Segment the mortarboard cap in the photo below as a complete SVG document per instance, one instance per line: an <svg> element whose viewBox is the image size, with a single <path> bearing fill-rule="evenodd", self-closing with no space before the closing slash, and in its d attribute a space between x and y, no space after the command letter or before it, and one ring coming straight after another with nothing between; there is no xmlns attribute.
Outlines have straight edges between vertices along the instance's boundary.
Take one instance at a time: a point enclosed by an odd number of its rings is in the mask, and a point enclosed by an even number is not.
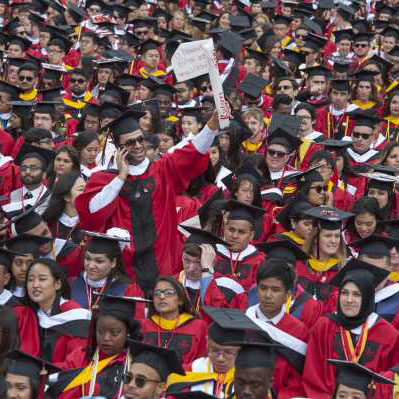
<svg viewBox="0 0 399 399"><path fill-rule="evenodd" d="M0 81L0 91L3 92L7 93L11 95L11 100L18 99L21 92L21 89L18 87L12 84L5 81Z"/></svg>
<svg viewBox="0 0 399 399"><path fill-rule="evenodd" d="M193 18L190 18L189 23L199 29L200 31L205 33L205 32L207 29L208 24L211 23L207 20L202 18L195 17L191 17Z"/></svg>
<svg viewBox="0 0 399 399"><path fill-rule="evenodd" d="M381 120L381 119L378 114L374 111L367 110L365 111L359 109L349 113L348 114L352 119L356 121L356 126L365 126L370 128L374 128Z"/></svg>
<svg viewBox="0 0 399 399"><path fill-rule="evenodd" d="M62 95L63 87L56 87L50 89L40 90L39 93L40 94L42 95L42 100L45 101L53 101L61 99Z"/></svg>
<svg viewBox="0 0 399 399"><path fill-rule="evenodd" d="M314 20L307 17L306 16L303 20L302 25L306 30L309 30L314 33L318 35L323 35L323 29L320 25L319 23L318 23Z"/></svg>
<svg viewBox="0 0 399 399"><path fill-rule="evenodd" d="M290 62L298 66L306 62L306 54L303 53L299 51L295 51L290 49L284 49L283 52L284 56L283 60L289 62Z"/></svg>
<svg viewBox="0 0 399 399"><path fill-rule="evenodd" d="M191 235L187 238L186 243L202 245L200 244L210 244L214 246L217 244L221 244L227 247L229 246L225 241L211 233L207 231L190 226L179 225L180 227L187 231Z"/></svg>
<svg viewBox="0 0 399 399"><path fill-rule="evenodd" d="M176 91L173 87L167 84L161 84L159 85L155 85L155 89L154 87L153 92L154 96L156 96L160 94L163 94L172 97Z"/></svg>
<svg viewBox="0 0 399 399"><path fill-rule="evenodd" d="M354 215L351 213L342 211L336 208L329 207L325 206L320 206L318 207L312 208L304 211L303 214L313 218L317 220L320 224L321 228L331 230L341 229L343 221Z"/></svg>
<svg viewBox="0 0 399 399"><path fill-rule="evenodd" d="M374 34L373 32L358 32L353 36L353 40L356 44L356 42L365 41L370 42L373 40Z"/></svg>
<svg viewBox="0 0 399 399"><path fill-rule="evenodd" d="M0 247L0 265L4 266L6 269L6 271L11 271L11 266L12 260L14 256L24 256L24 254L20 252L14 251L11 250L6 248Z"/></svg>
<svg viewBox="0 0 399 399"><path fill-rule="evenodd" d="M378 222L379 225L383 227L385 232L387 233L389 237L394 239L397 240L399 239L399 220L395 219L391 219L393 220L385 220ZM396 245L395 243L395 247L398 247L397 243Z"/></svg>
<svg viewBox="0 0 399 399"><path fill-rule="evenodd" d="M152 39L148 39L141 43L140 48L140 53L143 54L148 51L151 50L157 50L160 45L161 47L161 43Z"/></svg>
<svg viewBox="0 0 399 399"><path fill-rule="evenodd" d="M10 35L10 38L8 46L9 46L12 44L16 44L20 45L23 50L25 51L29 49L31 45L31 41L24 37L14 35Z"/></svg>
<svg viewBox="0 0 399 399"><path fill-rule="evenodd" d="M386 26L381 33L383 37L384 36L392 36L397 40L399 37L399 30L394 26Z"/></svg>
<svg viewBox="0 0 399 399"><path fill-rule="evenodd" d="M26 353L18 350L15 350L4 355L6 359L12 360L7 370L7 374L12 374L24 376L38 383L40 382L41 375L55 373L61 371L61 369L54 365L46 361Z"/></svg>
<svg viewBox="0 0 399 399"><path fill-rule="evenodd" d="M386 165L378 164L367 164L367 166L374 170L374 171L389 175L394 176L398 175L399 171L399 169L391 167Z"/></svg>
<svg viewBox="0 0 399 399"><path fill-rule="evenodd" d="M312 205L307 202L298 195L289 202L279 213L275 219L283 226L286 231L292 230L291 219L296 218L303 216L303 212L312 208Z"/></svg>
<svg viewBox="0 0 399 399"><path fill-rule="evenodd" d="M209 217L214 215L218 215L223 208L224 202L223 190L220 189L214 193L198 210L198 214L200 221L202 227L204 227Z"/></svg>
<svg viewBox="0 0 399 399"><path fill-rule="evenodd" d="M278 126L273 132L268 134L267 141L267 145L278 144L284 146L287 150L290 153L297 149L302 143L301 139L291 134L284 128Z"/></svg>
<svg viewBox="0 0 399 399"><path fill-rule="evenodd" d="M343 40L348 40L352 41L353 37L353 30L351 29L346 29L342 30L334 31L334 35L335 43L338 43Z"/></svg>
<svg viewBox="0 0 399 399"><path fill-rule="evenodd" d="M360 275L364 276L368 274L372 278L374 286L376 287L383 281L387 278L390 272L389 271L360 260L355 258L353 258L330 280L330 284L338 288L342 286L342 284L348 281L352 281L356 275Z"/></svg>
<svg viewBox="0 0 399 399"><path fill-rule="evenodd" d="M164 18L168 21L172 18L171 14L164 10L160 8L157 8L153 11L152 16L152 17L157 18L163 17Z"/></svg>
<svg viewBox="0 0 399 399"><path fill-rule="evenodd" d="M139 77L128 74L124 73L126 74L119 75L115 80L115 84L120 87L127 86L125 87L132 86L137 86L140 79Z"/></svg>
<svg viewBox="0 0 399 399"><path fill-rule="evenodd" d="M239 91L240 90L245 94L254 99L255 99L259 98L262 94L263 89L267 86L267 81L253 74L248 73L243 81L239 87Z"/></svg>
<svg viewBox="0 0 399 399"><path fill-rule="evenodd" d="M129 340L130 352L133 357L133 363L142 363L156 370L162 382L166 380L169 374L176 373L184 376L185 374L181 361L178 357L176 351L162 347L150 345L139 341Z"/></svg>
<svg viewBox="0 0 399 399"><path fill-rule="evenodd" d="M103 128L105 132L108 128L117 144L119 140L119 136L124 134L133 132L140 129L138 120L146 114L143 112L132 110L128 110L121 115Z"/></svg>
<svg viewBox="0 0 399 399"><path fill-rule="evenodd" d="M260 174L250 162L245 162L234 171L222 179L223 184L227 187L231 194L233 191L234 185L237 180L239 176L249 176L255 180L260 184L262 183L263 179L262 175Z"/></svg>
<svg viewBox="0 0 399 399"><path fill-rule="evenodd" d="M49 150L26 143L24 143L14 161L16 165L20 165L25 156L29 154L38 154L40 159L45 162L44 168L45 170L50 163L51 163L55 156L55 152L50 150Z"/></svg>
<svg viewBox="0 0 399 399"><path fill-rule="evenodd" d="M333 67L333 71L339 73L349 73L349 68L351 64L349 61L342 59L336 59L338 60L334 60Z"/></svg>
<svg viewBox="0 0 399 399"><path fill-rule="evenodd" d="M316 65L318 66L309 67L303 70L308 74L308 77L320 76L324 76L328 77L330 75L330 71L325 67L322 65Z"/></svg>
<svg viewBox="0 0 399 399"><path fill-rule="evenodd" d="M25 233L19 233L20 230L26 231L30 230L32 220L32 216L29 216L29 218L24 218L20 219L15 223L15 227L19 235L11 238L5 241L5 244L11 251L26 255L27 254L32 254L35 256L39 256L39 248L44 245L49 243L54 239L47 237L33 235ZM37 222L36 224L31 228L37 227ZM35 215L38 215L34 212L31 212Z"/></svg>
<svg viewBox="0 0 399 399"><path fill-rule="evenodd" d="M134 48L140 45L140 39L135 35L129 32L127 32L122 36L122 40L124 40L127 44L129 47Z"/></svg>
<svg viewBox="0 0 399 399"><path fill-rule="evenodd" d="M345 149L351 146L352 143L350 141L344 140L327 139L319 143L322 145L328 150L338 150Z"/></svg>
<svg viewBox="0 0 399 399"><path fill-rule="evenodd" d="M33 112L37 113L48 114L54 114L56 111L56 105L62 104L60 103L62 102L52 101L44 101L36 103L36 104Z"/></svg>
<svg viewBox="0 0 399 399"><path fill-rule="evenodd" d="M35 104L35 102L25 101L11 101L10 103L12 106L12 113L14 113L17 115L21 116L25 116L30 113L33 108Z"/></svg>
<svg viewBox="0 0 399 399"><path fill-rule="evenodd" d="M364 254L369 255L386 256L390 256L390 250L397 244L396 240L389 238L390 237L378 236L373 234L369 236L360 240L355 241L350 243L350 247L351 246L361 249L359 251L359 256Z"/></svg>
<svg viewBox="0 0 399 399"><path fill-rule="evenodd" d="M297 260L302 260L306 261L309 257L303 250L290 239L280 239L264 243L258 244L256 245L258 248L266 253L267 259L275 258L279 259L283 259L292 264L295 264Z"/></svg>
<svg viewBox="0 0 399 399"><path fill-rule="evenodd" d="M332 89L342 92L349 92L350 90L349 80L345 79L332 79L330 84Z"/></svg>
<svg viewBox="0 0 399 399"><path fill-rule="evenodd" d="M137 297L117 296L113 295L94 293L101 298L100 299L98 310L99 310L99 314L106 315L116 316L118 318L122 315L123 318L126 318L133 314L134 314L135 308L137 302L152 302L143 298Z"/></svg>
<svg viewBox="0 0 399 399"><path fill-rule="evenodd" d="M265 210L261 208L254 206L246 204L236 200L231 199L227 200L224 206L224 209L229 211L228 220L245 220L249 222L253 225L257 219L261 218L265 212Z"/></svg>
<svg viewBox="0 0 399 399"><path fill-rule="evenodd" d="M266 53L248 48L246 50L247 54L246 58L252 58L256 60L262 65L264 64L268 57L268 56Z"/></svg>
<svg viewBox="0 0 399 399"><path fill-rule="evenodd" d="M388 53L390 56L397 57L399 56L399 46L395 45Z"/></svg>
<svg viewBox="0 0 399 399"><path fill-rule="evenodd" d="M257 38L257 36L256 32L254 28L251 27L249 28L235 32L241 37L241 39L244 41Z"/></svg>
<svg viewBox="0 0 399 399"><path fill-rule="evenodd" d="M108 81L105 86L104 94L109 94L106 92L112 91L116 91L118 94L120 98L122 105L127 105L127 104L129 100L130 94L131 93L126 90L125 90L114 83Z"/></svg>
<svg viewBox="0 0 399 399"><path fill-rule="evenodd" d="M251 27L251 22L249 18L245 15L237 15L235 16L231 16L230 21L230 25L237 30L240 30L245 29Z"/></svg>
<svg viewBox="0 0 399 399"><path fill-rule="evenodd" d="M379 74L379 72L367 70L362 70L357 72L350 76L352 77L357 81L369 82L374 83L374 77Z"/></svg>
<svg viewBox="0 0 399 399"><path fill-rule="evenodd" d="M324 10L333 9L334 7L334 0L320 0L318 4L318 9Z"/></svg>
<svg viewBox="0 0 399 399"><path fill-rule="evenodd" d="M80 23L85 18L86 14L85 10L82 8L74 4L70 4L67 9L67 10L73 17L76 22Z"/></svg>
<svg viewBox="0 0 399 399"><path fill-rule="evenodd" d="M287 16L281 15L276 15L273 20L274 25L279 24L285 25L288 26L291 24L292 20L292 18Z"/></svg>
<svg viewBox="0 0 399 399"><path fill-rule="evenodd" d="M369 393L373 383L378 384L389 384L394 385L395 383L387 378L372 371L359 363L344 360L332 359L327 359L327 362L333 365L337 368L337 372L336 385L346 385L344 386L363 392L366 396Z"/></svg>
<svg viewBox="0 0 399 399"><path fill-rule="evenodd" d="M342 3L341 2L337 9L337 11L341 17L346 18L344 19L348 20L355 16L355 10L351 7Z"/></svg>
<svg viewBox="0 0 399 399"><path fill-rule="evenodd" d="M219 345L229 345L229 343L243 341L245 337L245 332L237 329L233 329L225 328L219 325L217 321L214 321L209 327L208 333L210 338Z"/></svg>
<svg viewBox="0 0 399 399"><path fill-rule="evenodd" d="M379 15L384 14L388 15L391 17L397 14L397 9L394 8L388 5L387 5L385 1L381 1L376 3L376 10Z"/></svg>
<svg viewBox="0 0 399 399"><path fill-rule="evenodd" d="M130 235L126 234L126 230L121 229L117 228L112 228L107 231L107 233L102 233L86 231L82 231L82 233L91 238L88 242L86 248L89 252L99 254L108 253L108 251L115 251L115 253L119 253L119 243L125 243L130 242Z"/></svg>
<svg viewBox="0 0 399 399"><path fill-rule="evenodd" d="M142 17L128 22L131 23L134 25L134 29L141 28L150 28L154 26L157 22L157 18L146 17Z"/></svg>
<svg viewBox="0 0 399 399"><path fill-rule="evenodd" d="M327 42L327 39L324 37L311 32L309 32L306 36L304 44L302 50L311 49L309 50L319 51L323 49Z"/></svg>
<svg viewBox="0 0 399 399"><path fill-rule="evenodd" d="M228 52L234 58L238 56L242 47L242 39L238 34L231 32L224 32L220 34L220 39L218 43L218 46L222 48Z"/></svg>

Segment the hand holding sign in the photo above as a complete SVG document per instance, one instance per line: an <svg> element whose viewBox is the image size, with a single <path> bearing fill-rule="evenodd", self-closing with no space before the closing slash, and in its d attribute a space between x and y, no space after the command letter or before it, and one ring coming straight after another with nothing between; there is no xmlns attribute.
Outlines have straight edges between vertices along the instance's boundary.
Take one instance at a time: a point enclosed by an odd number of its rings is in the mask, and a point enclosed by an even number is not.
<svg viewBox="0 0 399 399"><path fill-rule="evenodd" d="M229 106L224 96L221 79L219 73L215 51L212 39L203 40L185 43L181 43L172 57L172 67L177 79L179 82L194 78L209 73L214 97L219 120L219 127L223 129L229 126L230 111Z"/></svg>

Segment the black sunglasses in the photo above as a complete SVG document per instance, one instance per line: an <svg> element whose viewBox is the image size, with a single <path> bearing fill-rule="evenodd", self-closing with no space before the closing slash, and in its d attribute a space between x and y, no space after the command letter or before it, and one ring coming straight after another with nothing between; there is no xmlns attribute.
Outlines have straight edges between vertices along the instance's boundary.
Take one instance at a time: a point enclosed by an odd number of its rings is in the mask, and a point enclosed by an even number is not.
<svg viewBox="0 0 399 399"><path fill-rule="evenodd" d="M35 77L27 76L21 76L23 75L19 76L19 80L22 81L32 82L34 78Z"/></svg>
<svg viewBox="0 0 399 399"><path fill-rule="evenodd" d="M268 149L267 152L271 157L275 157L282 158L288 155L288 153L281 151L277 151L270 149Z"/></svg>
<svg viewBox="0 0 399 399"><path fill-rule="evenodd" d="M352 136L357 139L364 138L362 139L367 140L372 136L374 135L372 134L367 134L357 133L353 132L352 135Z"/></svg>
<svg viewBox="0 0 399 399"><path fill-rule="evenodd" d="M311 187L309 188L313 190L317 193L320 194L320 193L328 191L328 187L326 186L313 186L315 187Z"/></svg>
<svg viewBox="0 0 399 399"><path fill-rule="evenodd" d="M133 376L133 375L129 373L124 375L124 384L129 384L133 381L134 381L134 385L138 388L143 388L147 383L148 382L160 383L160 381L156 380L149 379L143 376Z"/></svg>
<svg viewBox="0 0 399 399"><path fill-rule="evenodd" d="M139 136L139 137L127 140L125 143L121 144L120 143L120 147L124 148L125 147L133 147L137 144L143 144L144 142L144 136Z"/></svg>
<svg viewBox="0 0 399 399"><path fill-rule="evenodd" d="M85 79L71 78L70 81L70 83L76 83L83 84L87 81Z"/></svg>

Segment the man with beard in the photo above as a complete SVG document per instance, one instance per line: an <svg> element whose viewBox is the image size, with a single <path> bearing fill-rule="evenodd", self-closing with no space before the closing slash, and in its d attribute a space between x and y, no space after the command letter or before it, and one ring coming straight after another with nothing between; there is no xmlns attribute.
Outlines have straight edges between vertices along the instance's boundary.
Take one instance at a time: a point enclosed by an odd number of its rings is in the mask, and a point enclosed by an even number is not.
<svg viewBox="0 0 399 399"><path fill-rule="evenodd" d="M26 63L19 68L18 75L19 85L22 92L19 96L22 101L32 101L36 100L37 95L37 91L36 86L38 82L38 75L39 73L37 68L34 64Z"/></svg>
<svg viewBox="0 0 399 399"><path fill-rule="evenodd" d="M118 170L100 172L92 175L87 184L84 192L76 198L76 202L81 228L93 231L104 231L110 227L118 227L128 230L132 238L131 246L125 249L124 254L128 274L136 279L146 294L153 287L158 275L170 275L177 271L179 251L175 250L178 239L176 226L177 220L175 197L186 190L190 181L205 172L209 159L207 151L214 139L219 128L217 111L215 111L205 127L192 141L183 147L151 164L146 155L145 140L138 121L145 113L132 110L128 110L103 129L111 131L118 150L117 161Z"/></svg>

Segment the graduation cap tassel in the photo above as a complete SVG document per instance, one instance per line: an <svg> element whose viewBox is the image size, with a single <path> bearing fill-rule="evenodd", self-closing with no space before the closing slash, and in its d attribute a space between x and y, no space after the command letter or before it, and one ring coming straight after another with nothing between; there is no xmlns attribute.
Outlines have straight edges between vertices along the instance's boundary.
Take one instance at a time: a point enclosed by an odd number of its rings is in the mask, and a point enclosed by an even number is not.
<svg viewBox="0 0 399 399"><path fill-rule="evenodd" d="M103 164L105 159L105 154L107 142L110 134L110 129L108 129L106 133L105 138L104 144L101 157L101 164Z"/></svg>

